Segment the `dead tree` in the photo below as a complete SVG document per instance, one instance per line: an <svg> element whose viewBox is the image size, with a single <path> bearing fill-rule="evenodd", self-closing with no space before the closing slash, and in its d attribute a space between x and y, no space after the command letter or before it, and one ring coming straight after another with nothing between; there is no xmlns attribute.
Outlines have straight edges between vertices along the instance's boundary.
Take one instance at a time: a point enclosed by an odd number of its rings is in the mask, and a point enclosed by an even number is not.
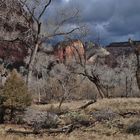
<svg viewBox="0 0 140 140"><path fill-rule="evenodd" d="M81 57L80 59L80 54L79 54L80 62L78 63L77 61L77 63L79 66L80 68L81 66L82 72L73 71L73 73L80 75L81 75L88 78L88 80L90 80L96 87L101 98L105 98L106 93L105 92L104 88L101 83L100 80L99 76L98 75L94 73L93 69L91 67L93 66L90 66L90 70L91 68L90 73L87 68L87 63L86 54L85 52L83 60ZM76 52L79 53L78 51Z"/></svg>
<svg viewBox="0 0 140 140"><path fill-rule="evenodd" d="M58 80L60 85L61 85L63 93L63 95L61 97L60 102L58 108L61 109L61 107L64 101L69 97L71 92L77 88L81 86L79 85L84 81L82 80L78 83L76 83L74 82L75 78L73 74L70 72L69 73L65 73L64 77L62 78L56 79Z"/></svg>
<svg viewBox="0 0 140 140"><path fill-rule="evenodd" d="M35 31L34 46L33 48L30 56L30 60L28 65L28 69L27 80L26 80L28 87L29 85L31 80L33 68L34 67L34 63L37 52L42 43L46 40L53 37L59 36L63 36L68 35L74 32L75 31L81 29L78 27L74 28L69 30L70 31L63 32L65 31L60 31L60 28L66 23L70 20L74 19L78 14L79 11L77 10L73 12L73 14L68 17L66 17L60 21L59 22L56 26L54 30L53 29L53 33L47 34L42 33L42 28L43 22L42 18L53 1L52 0L48 0L48 2L47 2L43 5L42 6L40 13L39 12L38 17L35 13L36 9L38 8L37 6L32 8L31 9L28 5L28 2L31 2L28 0L19 0L23 7L25 7L25 8L30 15L33 20L35 25L35 29L34 29ZM32 2L34 2L33 0ZM40 2L41 4L41 1Z"/></svg>
<svg viewBox="0 0 140 140"><path fill-rule="evenodd" d="M101 98L105 98L105 94L106 96L105 91L101 83L98 75L95 75L93 71L91 69L91 74L89 74L89 73L85 67L84 68L84 72L77 73L77 72L75 73L81 75L88 78L93 84L94 82L94 84L96 87L98 91Z"/></svg>

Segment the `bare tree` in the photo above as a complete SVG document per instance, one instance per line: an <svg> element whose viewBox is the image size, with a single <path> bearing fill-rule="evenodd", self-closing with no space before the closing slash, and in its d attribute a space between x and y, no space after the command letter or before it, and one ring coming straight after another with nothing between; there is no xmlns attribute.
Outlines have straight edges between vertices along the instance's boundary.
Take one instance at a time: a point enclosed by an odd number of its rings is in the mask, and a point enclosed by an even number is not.
<svg viewBox="0 0 140 140"><path fill-rule="evenodd" d="M70 20L75 19L75 18L78 14L79 13L78 10L75 10L70 16L63 18L56 23L55 25L56 25L54 29L51 29L54 31L50 33L48 33L49 31L47 33L43 33L42 29L43 27L43 20L42 20L44 16L47 12L47 10L49 7L53 2L53 0L44 1L44 4L42 1L32 0L33 1L25 0L19 0L22 5L27 11L30 15L34 22L34 27L36 28L32 30L35 30L34 45L32 50L31 53L29 62L28 67L27 83L29 86L31 79L32 73L35 59L38 49L44 41L50 38L58 36L63 36L68 35L74 32L75 31L81 29L78 27L73 27L73 28L66 31L64 30L61 31L61 29L65 23L66 23ZM29 4L30 3L36 3L34 2L38 3L34 6L30 7ZM41 4L41 7L38 11L38 5Z"/></svg>
<svg viewBox="0 0 140 140"><path fill-rule="evenodd" d="M103 57L110 54L108 53L110 52L108 52L103 48L99 46L97 46L94 48L92 49L96 52L92 52L92 54L87 54L91 56L86 56L86 52L84 55L83 53L81 54L79 49L76 46L72 45L71 46L71 51L73 48L77 56L80 61L76 61L76 60L77 59L73 59L75 60L72 64L72 61L71 63L67 65L68 70L72 73L76 74L81 75L88 78L92 83L94 83L97 88L98 91L101 98L104 98L105 96L105 91L100 81L100 79L98 75L94 73L93 68L92 70L92 65L93 64L89 65L88 66L87 59L93 57L95 59L99 57ZM64 85L68 82L65 81L64 83L62 82L60 82L66 94L65 95L69 94L68 93L68 92L65 87L67 87ZM81 69L81 71L79 72L76 70ZM66 45L65 47L67 47ZM82 54L82 58L81 56ZM63 99L62 100L63 102Z"/></svg>
<svg viewBox="0 0 140 140"><path fill-rule="evenodd" d="M88 78L96 87L98 91L101 98L104 98L106 95L105 90L101 83L101 81L98 74L94 72L93 67L92 69L92 65L95 65L95 63L88 65L88 60L87 62L88 55L87 57L85 53L85 59L83 61L85 62L79 63L79 68L80 66L81 70L80 72L75 71L77 72L74 71L75 74L81 75ZM92 57L96 59L97 58L101 56L104 57L107 55L109 55L109 51L107 54L107 51L101 47L97 46L99 47L94 48L97 49L95 54L91 55ZM96 56L98 57L95 57Z"/></svg>
<svg viewBox="0 0 140 140"><path fill-rule="evenodd" d="M69 73L64 75L63 78L56 79L58 80L60 85L61 85L63 93L63 95L61 97L60 102L58 108L60 109L62 105L66 98L67 100L68 98L69 97L71 92L75 90L75 89L79 87L83 80L82 80L78 83L74 82L75 78L75 77L69 70Z"/></svg>
<svg viewBox="0 0 140 140"><path fill-rule="evenodd" d="M92 83L94 83L98 91L101 98L104 98L105 96L105 90L104 90L102 85L101 84L99 76L94 73L92 69L91 68L91 72L89 73L86 67L81 67L83 68L83 72L76 72L76 74L83 75L83 76L88 78Z"/></svg>

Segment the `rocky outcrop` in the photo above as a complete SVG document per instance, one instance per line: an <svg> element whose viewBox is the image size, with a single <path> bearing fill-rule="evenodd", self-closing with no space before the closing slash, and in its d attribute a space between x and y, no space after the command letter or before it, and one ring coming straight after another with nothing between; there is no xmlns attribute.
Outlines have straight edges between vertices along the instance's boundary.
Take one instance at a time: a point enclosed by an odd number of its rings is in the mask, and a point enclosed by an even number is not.
<svg viewBox="0 0 140 140"><path fill-rule="evenodd" d="M27 37L32 31L31 32L31 27L33 24L33 20L28 15L25 11L22 6L18 1L19 0L0 0L0 57L5 63L9 63L14 64L18 63L22 64L24 60L24 58L28 55L28 51L27 47L31 46L32 44L32 37Z"/></svg>
<svg viewBox="0 0 140 140"><path fill-rule="evenodd" d="M75 61L79 63L82 63L82 61L84 58L85 50L84 52L84 47L81 41L80 40L76 40L77 39L73 40L60 42L57 44L56 45L54 49L54 54L57 60L58 59L60 62L65 63L69 63Z"/></svg>

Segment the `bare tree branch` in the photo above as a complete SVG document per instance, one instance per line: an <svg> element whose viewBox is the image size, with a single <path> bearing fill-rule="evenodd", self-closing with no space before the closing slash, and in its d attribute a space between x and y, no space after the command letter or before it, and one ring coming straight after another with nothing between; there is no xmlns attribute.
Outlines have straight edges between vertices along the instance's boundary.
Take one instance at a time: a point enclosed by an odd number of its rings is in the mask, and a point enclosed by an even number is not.
<svg viewBox="0 0 140 140"><path fill-rule="evenodd" d="M76 28L75 28L67 32L60 32L55 34L49 35L48 34L47 38L58 36L68 35L74 32L75 31L81 29L78 27Z"/></svg>
<svg viewBox="0 0 140 140"><path fill-rule="evenodd" d="M76 12L73 12L75 13L71 16L62 20L59 24L58 22L58 25L54 31L54 34L59 30L61 26L62 26L67 22L73 19L78 15L79 11L77 8Z"/></svg>
<svg viewBox="0 0 140 140"><path fill-rule="evenodd" d="M49 5L51 4L52 0L49 0L49 1L44 7L38 18L38 22L46 10Z"/></svg>

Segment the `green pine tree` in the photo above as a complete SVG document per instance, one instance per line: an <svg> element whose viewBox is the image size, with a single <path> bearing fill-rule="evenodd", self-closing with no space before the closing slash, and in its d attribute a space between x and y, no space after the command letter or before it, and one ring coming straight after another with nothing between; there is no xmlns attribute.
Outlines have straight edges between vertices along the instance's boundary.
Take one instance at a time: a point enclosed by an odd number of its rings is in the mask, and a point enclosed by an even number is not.
<svg viewBox="0 0 140 140"><path fill-rule="evenodd" d="M20 75L16 70L13 70L11 73L11 74L7 80L4 87L3 88L2 92L1 93L1 99L2 99L1 103L4 108L7 108L11 110L11 120L13 116L12 116L15 110L19 110L21 111L25 109L26 107L31 105L31 96L28 91L28 89L26 85Z"/></svg>

